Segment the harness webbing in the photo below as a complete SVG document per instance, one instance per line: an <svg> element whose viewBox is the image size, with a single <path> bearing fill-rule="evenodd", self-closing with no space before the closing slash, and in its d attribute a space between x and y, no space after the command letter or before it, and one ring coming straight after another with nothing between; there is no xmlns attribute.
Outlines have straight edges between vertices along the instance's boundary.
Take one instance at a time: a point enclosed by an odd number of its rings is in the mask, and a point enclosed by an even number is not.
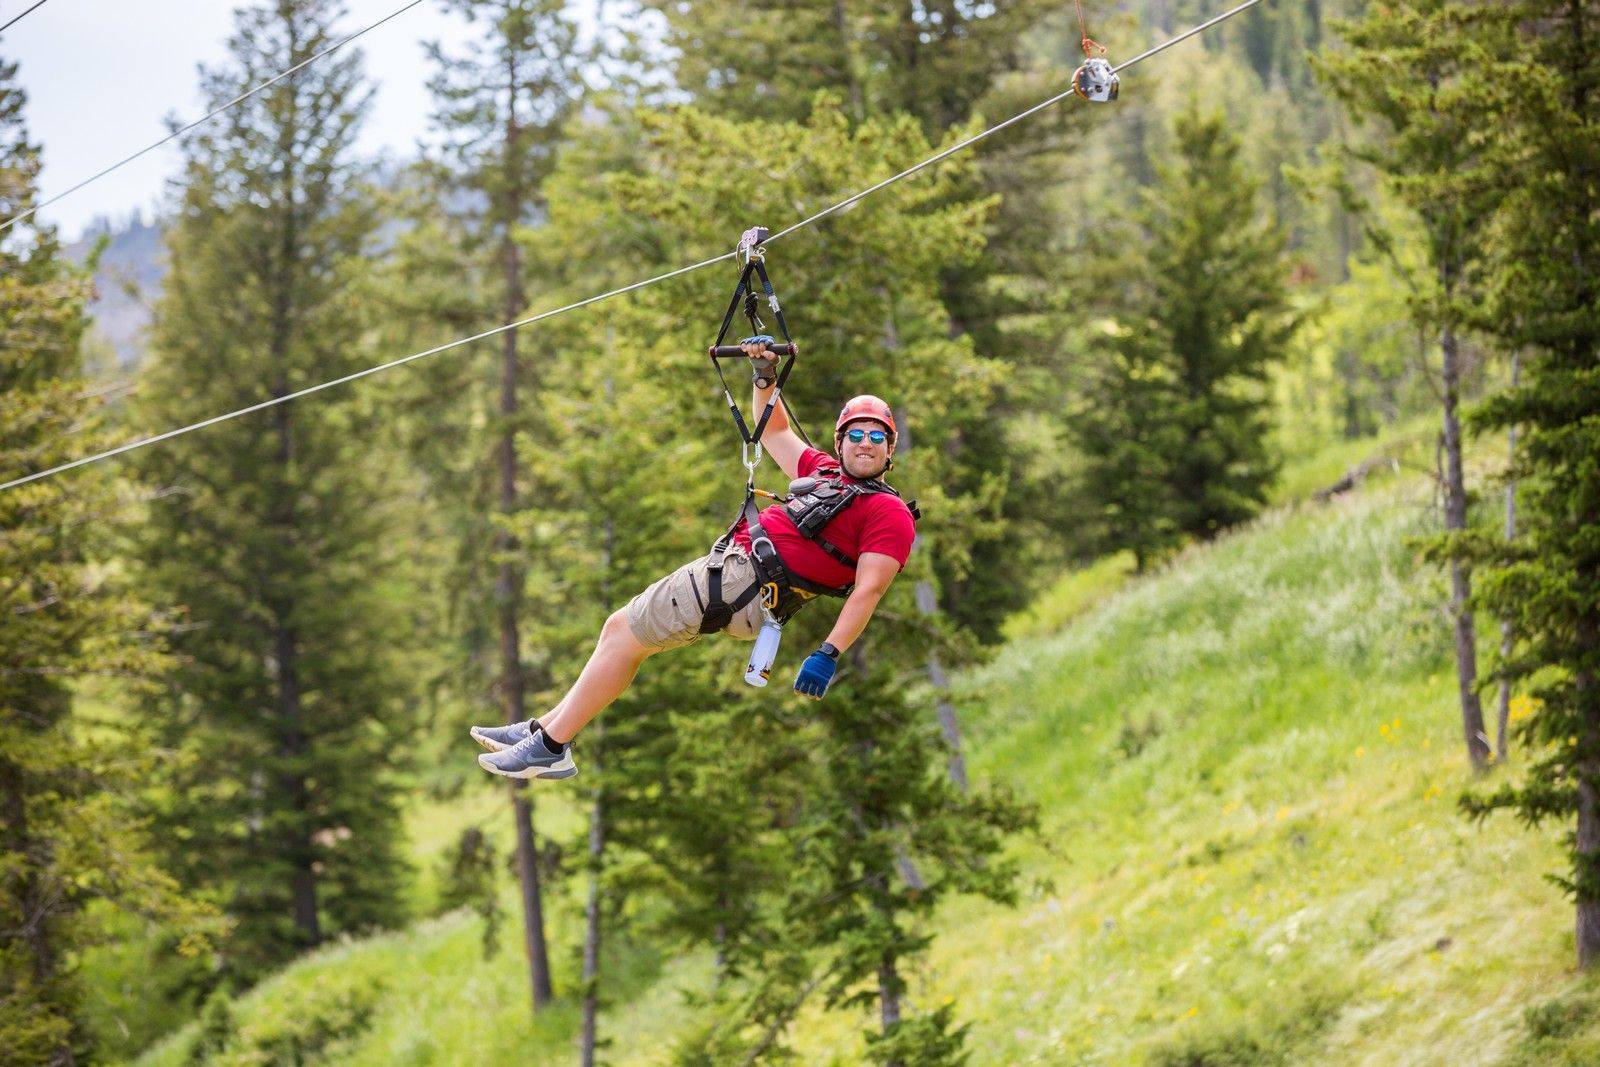
<svg viewBox="0 0 1600 1067"><path fill-rule="evenodd" d="M745 313L754 334L764 333L765 327L759 316L759 298L751 281L753 275L759 282L785 343L792 346L793 339L761 256L754 253L745 264L720 325L713 348L721 346L742 303ZM758 446L774 407L782 402L791 422L808 446L813 446L809 437L782 396L782 390L795 361L796 351L792 349L780 367L773 392L759 418L754 431L750 430L744 414L735 400L718 358L713 355L710 360L719 377L730 412L743 443L747 446Z"/></svg>
<svg viewBox="0 0 1600 1067"><path fill-rule="evenodd" d="M710 633L728 626L733 616L760 593L766 610L781 622L794 613L810 594L839 592L819 587L789 573L761 525L755 499L755 471L761 456L760 443L776 405L782 402L790 420L808 446L815 447L781 395L798 352L765 266L761 243L767 231L758 228L745 232L738 247L746 260L709 352L743 447L747 476L744 499L736 518L712 547L708 573L707 603L704 608L700 633ZM763 294L788 351L778 370L771 393L752 430L729 385L717 354L741 306L754 334L765 333L759 310ZM751 539L751 558L758 580L730 603L722 596L722 562L733 544L734 534L741 521L745 523Z"/></svg>

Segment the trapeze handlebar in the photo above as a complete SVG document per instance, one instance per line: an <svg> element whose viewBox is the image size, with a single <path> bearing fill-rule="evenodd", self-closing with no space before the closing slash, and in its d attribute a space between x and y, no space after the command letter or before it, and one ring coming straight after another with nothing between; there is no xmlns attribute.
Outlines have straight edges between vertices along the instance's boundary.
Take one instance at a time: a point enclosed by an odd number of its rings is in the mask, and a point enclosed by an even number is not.
<svg viewBox="0 0 1600 1067"><path fill-rule="evenodd" d="M738 345L721 345L710 347L709 352L712 359L719 359L741 357L745 356L744 350ZM771 343L766 346L768 353L779 356L794 356L797 351L797 345L792 343Z"/></svg>

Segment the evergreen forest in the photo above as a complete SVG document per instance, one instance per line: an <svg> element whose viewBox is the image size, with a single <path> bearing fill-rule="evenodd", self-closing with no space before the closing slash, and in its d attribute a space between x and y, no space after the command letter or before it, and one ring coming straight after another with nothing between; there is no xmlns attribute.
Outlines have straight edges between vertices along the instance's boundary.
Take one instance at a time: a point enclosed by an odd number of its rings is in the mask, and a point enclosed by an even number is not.
<svg viewBox="0 0 1600 1067"><path fill-rule="evenodd" d="M48 170L30 112L29 35L72 0L0 10L0 1064L22 1067L341 1064L966 1065L1600 1064L1600 7L1591 0L1340 0L1007 2L424 0L459 33L422 37L395 0L378 34L340 0L237 0L221 58L189 65L200 110L169 122L160 210L69 234L50 220L75 177ZM752 487L784 506L780 456L745 444L767 401L759 362L706 359L719 327L795 338L765 425L843 456L832 425L846 399L871 393L893 409L886 482L916 507L916 540L893 580L813 602L787 622L767 686L745 684L752 645L714 632L650 657L568 748L577 776L533 781L485 774L471 730L565 715L642 590L708 552ZM363 147L379 93L371 53L405 46L430 103L400 156ZM747 256L769 271L773 292L734 293ZM1114 100L1071 91L1116 67ZM820 700L796 688L823 669Z"/></svg>

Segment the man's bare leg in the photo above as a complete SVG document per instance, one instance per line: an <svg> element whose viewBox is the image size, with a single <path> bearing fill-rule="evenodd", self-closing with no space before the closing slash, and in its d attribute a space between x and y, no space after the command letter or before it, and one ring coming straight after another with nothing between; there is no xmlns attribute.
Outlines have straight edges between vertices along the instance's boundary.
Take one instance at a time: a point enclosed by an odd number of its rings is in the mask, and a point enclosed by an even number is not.
<svg viewBox="0 0 1600 1067"><path fill-rule="evenodd" d="M619 609L609 617L603 627L595 649L576 681L559 703L548 713L539 718L545 734L550 740L563 744L570 741L589 722L628 688L643 661L658 650L641 645L633 635L623 611Z"/></svg>

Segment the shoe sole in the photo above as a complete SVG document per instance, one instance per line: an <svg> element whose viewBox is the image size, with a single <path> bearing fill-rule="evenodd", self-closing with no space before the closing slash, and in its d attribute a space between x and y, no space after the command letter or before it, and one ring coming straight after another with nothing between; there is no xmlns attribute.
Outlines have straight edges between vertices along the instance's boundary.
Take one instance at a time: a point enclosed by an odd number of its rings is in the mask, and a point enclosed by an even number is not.
<svg viewBox="0 0 1600 1067"><path fill-rule="evenodd" d="M479 743L481 747L492 753L502 751L512 746L510 746L482 735L477 727L473 727L470 731L470 736Z"/></svg>
<svg viewBox="0 0 1600 1067"><path fill-rule="evenodd" d="M556 769L534 767L518 772L505 771L486 764L479 758L480 767L489 773L504 777L526 780L563 780L572 778L578 774L578 767L571 765Z"/></svg>

